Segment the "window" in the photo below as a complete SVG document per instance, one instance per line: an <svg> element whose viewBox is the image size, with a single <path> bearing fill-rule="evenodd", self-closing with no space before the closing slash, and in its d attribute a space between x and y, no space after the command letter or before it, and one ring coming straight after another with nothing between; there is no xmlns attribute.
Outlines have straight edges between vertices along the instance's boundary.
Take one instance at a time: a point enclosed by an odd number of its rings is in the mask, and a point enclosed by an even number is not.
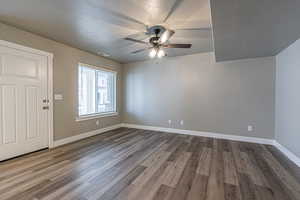
<svg viewBox="0 0 300 200"><path fill-rule="evenodd" d="M116 77L117 73L112 71L91 66L83 64L79 64L79 75L78 79L79 99L79 104L78 109L79 113L79 117L88 117L96 115L104 115L109 114L116 113Z"/></svg>

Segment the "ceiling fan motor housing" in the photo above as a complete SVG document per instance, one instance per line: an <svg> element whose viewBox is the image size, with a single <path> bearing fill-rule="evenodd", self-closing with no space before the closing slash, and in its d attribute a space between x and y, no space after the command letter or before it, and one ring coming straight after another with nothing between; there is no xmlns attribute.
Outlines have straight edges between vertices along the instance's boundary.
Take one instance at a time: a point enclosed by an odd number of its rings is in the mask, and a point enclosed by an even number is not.
<svg viewBox="0 0 300 200"><path fill-rule="evenodd" d="M154 46L158 46L159 44L159 40L162 33L165 32L166 28L160 25L157 25L153 26L149 28L148 29L148 33L151 35L156 35L154 36L149 39L149 43L153 45Z"/></svg>
<svg viewBox="0 0 300 200"><path fill-rule="evenodd" d="M152 26L148 28L148 32L150 35L154 35L159 36L166 30L166 28L160 25L154 25L156 26Z"/></svg>
<svg viewBox="0 0 300 200"><path fill-rule="evenodd" d="M153 44L151 45L155 46L159 44L159 37L155 36L153 38L152 36L149 40L150 44Z"/></svg>
<svg viewBox="0 0 300 200"><path fill-rule="evenodd" d="M134 54L142 52L150 49L150 57L154 57L157 53L159 58L160 58L167 55L163 52L163 48L191 48L192 44L172 44L167 41L174 35L175 31L171 30L169 30L163 26L161 25L156 25L154 26L148 27L146 30L146 35L150 36L149 42L144 41L135 39L128 37L123 39L128 40L134 42L143 44L148 46L149 47L132 52ZM162 52L164 55L162 56Z"/></svg>

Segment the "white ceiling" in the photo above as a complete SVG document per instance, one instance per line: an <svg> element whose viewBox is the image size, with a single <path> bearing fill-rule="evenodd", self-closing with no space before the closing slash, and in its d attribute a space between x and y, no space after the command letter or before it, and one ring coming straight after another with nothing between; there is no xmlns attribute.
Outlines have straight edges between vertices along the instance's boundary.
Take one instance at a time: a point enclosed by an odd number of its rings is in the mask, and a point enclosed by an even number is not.
<svg viewBox="0 0 300 200"><path fill-rule="evenodd" d="M134 55L129 52L145 47L141 44L137 44L121 39L129 36L138 39L145 39L144 34L140 34L145 30L145 25L152 25L161 24L171 29L190 28L204 28L211 27L210 16L209 0L42 0L28 0L24 1L16 0L0 0L0 21L46 37L93 53L102 52L110 54L112 59L125 63L135 61L148 59L147 52ZM176 43L190 43L193 45L191 49L167 49L168 56L173 56L212 51L213 47L211 30L206 31L192 30L178 30L169 42Z"/></svg>

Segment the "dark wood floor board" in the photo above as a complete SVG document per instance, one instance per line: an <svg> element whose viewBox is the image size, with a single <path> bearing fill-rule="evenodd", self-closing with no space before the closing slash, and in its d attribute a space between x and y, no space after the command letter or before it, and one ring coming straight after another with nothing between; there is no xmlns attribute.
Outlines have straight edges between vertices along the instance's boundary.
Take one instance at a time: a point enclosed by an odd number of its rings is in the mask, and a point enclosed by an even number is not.
<svg viewBox="0 0 300 200"><path fill-rule="evenodd" d="M296 178L294 177L287 171L285 169L273 156L263 145L262 148L264 148L265 151L263 151L262 155L273 171L279 178L282 182L294 196L295 197L300 197L300 185Z"/></svg>
<svg viewBox="0 0 300 200"><path fill-rule="evenodd" d="M6 199L8 200L27 200L36 198L34 197L38 191L39 191L48 185L50 181L49 180L45 180L41 182L40 183L35 185L29 189L25 191L18 193L17 193L9 198Z"/></svg>
<svg viewBox="0 0 300 200"><path fill-rule="evenodd" d="M43 179L47 176L51 177L58 173L58 172L63 170L67 167L70 166L70 162L68 161L62 161L64 162L57 163L45 168L37 173L35 173L32 171L30 171L30 173L25 174L24 173L22 177L19 177L12 179L8 182L1 183L0 188L0 193L4 193L8 191L10 190L7 188L16 189L18 188L15 186L22 185L25 183L29 183L34 182L38 180Z"/></svg>
<svg viewBox="0 0 300 200"><path fill-rule="evenodd" d="M219 200L223 200L225 199L224 190L224 178L223 157L222 144L219 140L219 143L215 138L213 141L213 148L211 166L210 172L207 189L207 200L213 200L217 199Z"/></svg>
<svg viewBox="0 0 300 200"><path fill-rule="evenodd" d="M232 150L230 143L230 142L231 141L222 139L218 141L222 144L222 150L226 152L231 152Z"/></svg>
<svg viewBox="0 0 300 200"><path fill-rule="evenodd" d="M56 150L41 150L43 151L36 152L26 155L25 154L23 158L22 156L6 161L1 161L0 164L0 170L2 173L1 172L0 177L4 177L4 172L9 171L11 171L11 168L18 169L18 168L22 168L25 166L32 166L45 161L53 159L54 156L62 153L62 151Z"/></svg>
<svg viewBox="0 0 300 200"><path fill-rule="evenodd" d="M257 164L255 159L252 158L254 157L249 157L248 153L244 152L241 152L241 156L242 158L246 163L246 172L247 174L251 179L254 184L265 187L270 187L267 180L264 175L259 168Z"/></svg>
<svg viewBox="0 0 300 200"><path fill-rule="evenodd" d="M0 200L7 200L272 200L300 200L300 184L299 179L300 169L294 165L272 147L265 145L184 135L126 128L121 128L50 150L44 150L6 161L0 163Z"/></svg>
<svg viewBox="0 0 300 200"><path fill-rule="evenodd" d="M255 196L255 185L252 181L247 174L242 173L238 173L239 185L242 199L245 200L257 200Z"/></svg>
<svg viewBox="0 0 300 200"><path fill-rule="evenodd" d="M50 180L51 177L54 177L58 175L63 172L66 168L67 167L71 166L67 164L67 161L65 161L47 168L42 172L37 174L34 174L34 173L29 176L23 177L19 180L18 179L13 182L13 184L4 184L10 187L6 188L5 187L2 191L1 189L1 195L6 196L10 196L16 193L27 190L30 190L30 188L40 184L46 181L46 180Z"/></svg>
<svg viewBox="0 0 300 200"><path fill-rule="evenodd" d="M137 185L133 184L133 183L129 185L121 191L115 199L118 200L139 200L142 196L143 198L144 199L149 199L154 198L161 185L162 177L166 169L168 163L164 163L152 176L148 181L143 184Z"/></svg>
<svg viewBox="0 0 300 200"><path fill-rule="evenodd" d="M234 159L236 167L238 173L243 173L247 174L247 163L243 158L241 154L240 148L239 147L239 143L235 141L233 141L232 143L231 141L231 146Z"/></svg>
<svg viewBox="0 0 300 200"><path fill-rule="evenodd" d="M241 200L242 198L240 191L240 190L239 186L229 184L225 183L224 185L225 199L226 200Z"/></svg>
<svg viewBox="0 0 300 200"><path fill-rule="evenodd" d="M295 199L291 195L287 188L276 174L272 169L264 158L262 154L263 150L260 145L256 145L252 144L253 148L253 149L248 148L248 155L251 159L255 161L259 168L262 172L267 180L274 197L274 199L278 200ZM300 197L296 197L296 199L300 199Z"/></svg>
<svg viewBox="0 0 300 200"><path fill-rule="evenodd" d="M99 200L111 200L121 192L124 188L132 183L146 168L146 167L139 165L127 175L110 188L110 189L103 193L103 195L99 197Z"/></svg>
<svg viewBox="0 0 300 200"><path fill-rule="evenodd" d="M79 184L88 183L82 186L79 188L84 188L86 185L91 191L94 187L96 182L92 183L90 183L89 182L93 180L101 180L101 184L103 185L112 178L116 178L120 174L119 172L123 169L117 169L117 167L113 167L119 163L126 164L121 161L124 160L128 157L117 157L108 161L104 163L99 163L99 167L97 168L92 169L93 171L89 170L85 173L80 176L76 179L66 184L61 188L59 188L59 191L54 192L54 194L59 195L67 190L74 185ZM45 199L48 199L54 198L53 194L52 194ZM67 174L70 176L75 176L77 175ZM105 180L107 181L105 183L104 179ZM123 173L123 175L125 174L127 173ZM60 178L65 178L63 177L62 177ZM57 198L57 196L54 197Z"/></svg>
<svg viewBox="0 0 300 200"><path fill-rule="evenodd" d="M196 174L193 181L190 191L189 191L186 199L189 200L205 200L206 198L207 185L208 181L208 176L204 176L199 174Z"/></svg>
<svg viewBox="0 0 300 200"><path fill-rule="evenodd" d="M152 199L153 200L167 200L169 197L170 199L170 197L173 192L174 188L172 188L168 186L162 184L159 188L158 190Z"/></svg>
<svg viewBox="0 0 300 200"><path fill-rule="evenodd" d="M189 159L186 164L181 176L175 188L174 192L171 196L170 200L175 200L186 199L192 187L193 181L196 175L199 161L200 153L201 149L196 145L191 151L192 153Z"/></svg>
<svg viewBox="0 0 300 200"><path fill-rule="evenodd" d="M165 161L156 171L155 171L148 181L142 184L138 185L133 183L131 186L132 186L132 189L133 195L129 195L133 197L132 200L139 200L142 196L144 200L152 200L155 196L159 189L162 184L164 173L166 172L167 164Z"/></svg>
<svg viewBox="0 0 300 200"><path fill-rule="evenodd" d="M29 170L30 171L32 171L32 167L33 168L42 164L46 162L52 162L53 158L54 160L53 156L44 156L46 157L42 157L38 160L33 161L31 162L25 163L21 163L17 162L14 167L13 163L12 165L11 163L10 166L11 167L1 170L0 179L0 181L11 177L17 175L17 174L25 172Z"/></svg>
<svg viewBox="0 0 300 200"><path fill-rule="evenodd" d="M142 162L146 158L157 150L160 146L164 144L164 141L162 141L158 139L159 140L154 140L148 144L145 144L141 146L141 148L134 152L132 152L132 156L130 156L115 166L108 170L98 176L95 177L89 181L93 186L87 194L90 198L91 199L96 199L97 196L102 196L103 193L111 187L118 181L121 179L128 173L137 165Z"/></svg>
<svg viewBox="0 0 300 200"><path fill-rule="evenodd" d="M187 150L187 152L195 152L193 151L198 148L200 149L204 147L201 145L201 140L202 142L201 138L197 137L191 137L192 139L189 146Z"/></svg>
<svg viewBox="0 0 300 200"><path fill-rule="evenodd" d="M300 172L299 168L295 163L290 160L280 151L275 147L270 145L266 145L266 147L280 163L288 172L290 172L293 177L295 177L300 183Z"/></svg>
<svg viewBox="0 0 300 200"><path fill-rule="evenodd" d="M172 138L168 140L170 141L167 141L168 146L166 150L167 151L172 152L177 149L179 145L181 145L184 141L184 139L183 138L178 136L179 135L174 135L174 137L169 137Z"/></svg>
<svg viewBox="0 0 300 200"><path fill-rule="evenodd" d="M224 171L224 183L230 184L233 185L238 186L239 182L238 181L237 172L234 161L232 153L228 151L224 151L223 154L223 159L224 167L223 165Z"/></svg>
<svg viewBox="0 0 300 200"><path fill-rule="evenodd" d="M212 148L203 147L202 152L201 152L197 169L197 173L201 175L208 176L209 176L210 172L212 156Z"/></svg>
<svg viewBox="0 0 300 200"><path fill-rule="evenodd" d="M202 136L202 141L205 146L205 147L210 148L212 149L213 147L213 141L214 139L213 138L203 137Z"/></svg>
<svg viewBox="0 0 300 200"><path fill-rule="evenodd" d="M47 186L47 187L42 188L37 191L34 196L35 196L36 199L41 199L54 193L62 188L66 185L73 181L74 181L75 178L72 176L65 176L64 178L55 180L56 181L51 181ZM74 190L79 184L75 186L73 188Z"/></svg>
<svg viewBox="0 0 300 200"><path fill-rule="evenodd" d="M183 140L179 143L181 144L177 146L177 148L171 149L176 151L173 151L168 160L169 161L174 161L178 155L182 154L181 153L186 151L189 147L190 143L187 142L186 139Z"/></svg>
<svg viewBox="0 0 300 200"><path fill-rule="evenodd" d="M256 199L263 200L273 200L275 199L274 194L270 188L263 187L261 186L255 185L255 193Z"/></svg>
<svg viewBox="0 0 300 200"><path fill-rule="evenodd" d="M162 184L175 188L178 183L181 176L189 159L190 159L192 153L190 152L183 152L181 155L176 158L176 160L168 162L168 165L164 174Z"/></svg>

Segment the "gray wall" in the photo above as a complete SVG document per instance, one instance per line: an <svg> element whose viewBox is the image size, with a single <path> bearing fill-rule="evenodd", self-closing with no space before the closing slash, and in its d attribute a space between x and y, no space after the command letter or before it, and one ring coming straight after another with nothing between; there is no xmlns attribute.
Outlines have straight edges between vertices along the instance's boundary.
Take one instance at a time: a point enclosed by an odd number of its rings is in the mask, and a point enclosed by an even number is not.
<svg viewBox="0 0 300 200"><path fill-rule="evenodd" d="M179 128L191 130L215 132L245 136L267 138L274 138L275 76L275 58L272 57L215 63L213 53L205 53L179 57L171 57L158 60L154 60L132 63L125 65L123 71L124 75L123 122L128 123L165 127L169 127L168 122L169 118L173 121L172 128ZM247 127L249 124L254 126L254 132L248 132ZM184 120L184 126L179 126L179 120Z"/></svg>
<svg viewBox="0 0 300 200"><path fill-rule="evenodd" d="M300 111L300 40L298 40L289 47L276 56L276 118L275 139L281 144L300 157L300 119L299 115Z"/></svg>
<svg viewBox="0 0 300 200"><path fill-rule="evenodd" d="M121 123L121 116L100 118L100 126L96 126L95 120L92 120L77 122L75 120L77 113L77 76L78 62L81 62L98 66L104 66L110 68L119 72L118 79L118 110L121 111L121 99L122 95L121 90L121 80L122 68L120 64L116 62L64 45L24 31L0 23L0 40L4 40L53 53L54 55L54 73L53 77L54 87L54 93L64 94L64 101L54 101L54 136L56 140L75 135L115 124Z"/></svg>

